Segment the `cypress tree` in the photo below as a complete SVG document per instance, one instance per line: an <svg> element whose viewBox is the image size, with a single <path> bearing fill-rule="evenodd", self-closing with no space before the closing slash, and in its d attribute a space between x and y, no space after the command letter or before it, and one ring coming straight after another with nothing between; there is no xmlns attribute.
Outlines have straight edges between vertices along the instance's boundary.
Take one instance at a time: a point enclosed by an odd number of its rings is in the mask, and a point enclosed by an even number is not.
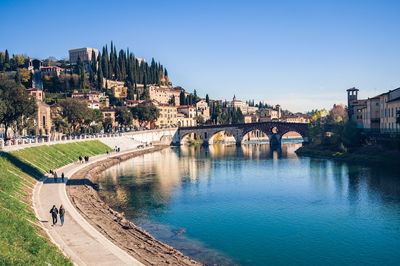
<svg viewBox="0 0 400 266"><path fill-rule="evenodd" d="M95 73L96 75L97 67L97 60L96 55L94 51L92 51L91 64L91 69L94 75Z"/></svg>
<svg viewBox="0 0 400 266"><path fill-rule="evenodd" d="M183 91L181 91L180 96L180 105L185 105L185 95Z"/></svg>
<svg viewBox="0 0 400 266"><path fill-rule="evenodd" d="M103 76L101 64L100 63L98 68L97 75L97 86L98 90L101 90L103 86Z"/></svg>
<svg viewBox="0 0 400 266"><path fill-rule="evenodd" d="M206 101L209 106L210 101L209 103L209 96L210 95L206 94Z"/></svg>
<svg viewBox="0 0 400 266"><path fill-rule="evenodd" d="M6 49L5 53L5 57L4 62L5 64L9 64L10 62L9 53L7 49Z"/></svg>
<svg viewBox="0 0 400 266"><path fill-rule="evenodd" d="M19 84L21 84L21 77L19 71L20 70L17 70L14 78L16 83Z"/></svg>

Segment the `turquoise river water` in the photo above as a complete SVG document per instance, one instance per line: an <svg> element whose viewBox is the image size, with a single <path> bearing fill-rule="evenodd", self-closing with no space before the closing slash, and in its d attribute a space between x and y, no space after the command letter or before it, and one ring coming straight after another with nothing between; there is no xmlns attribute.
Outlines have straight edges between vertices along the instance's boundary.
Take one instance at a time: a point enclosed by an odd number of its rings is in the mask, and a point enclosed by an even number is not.
<svg viewBox="0 0 400 266"><path fill-rule="evenodd" d="M126 216L160 240L178 249L187 255L205 264L277 265L400 265L400 177L398 169L322 159L299 157L293 152L302 144L288 143L283 145L281 151L271 151L268 144L261 143L240 146L219 144L208 147L187 147L171 148L134 158L108 169L99 179L99 191L102 198L113 207L124 212Z"/></svg>

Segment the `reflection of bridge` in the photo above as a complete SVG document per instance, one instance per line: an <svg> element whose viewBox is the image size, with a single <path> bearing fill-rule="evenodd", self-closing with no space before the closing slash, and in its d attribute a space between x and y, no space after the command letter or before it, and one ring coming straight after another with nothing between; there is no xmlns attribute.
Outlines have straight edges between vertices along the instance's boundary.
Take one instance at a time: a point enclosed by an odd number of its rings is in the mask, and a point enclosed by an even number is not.
<svg viewBox="0 0 400 266"><path fill-rule="evenodd" d="M302 123L295 123L273 122L264 122L262 123L232 124L233 125L216 125L192 127L181 127L178 132L179 136L179 140L180 144L184 144L184 138L190 134L193 133L197 134L204 142L204 144L212 144L214 137L217 133L225 131L233 136L237 144L241 144L246 138L245 137L248 133L255 130L260 130L268 136L271 145L280 145L282 136L287 133L292 131L299 133L302 137L304 142L307 143L308 141L308 124Z"/></svg>

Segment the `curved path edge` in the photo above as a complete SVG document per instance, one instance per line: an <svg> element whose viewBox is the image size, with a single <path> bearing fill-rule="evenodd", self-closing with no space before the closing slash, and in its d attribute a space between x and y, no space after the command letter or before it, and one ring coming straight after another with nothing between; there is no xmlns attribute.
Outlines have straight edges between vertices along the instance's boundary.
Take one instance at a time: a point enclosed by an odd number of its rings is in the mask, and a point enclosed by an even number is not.
<svg viewBox="0 0 400 266"><path fill-rule="evenodd" d="M52 242L68 257L77 265L144 265L119 247L113 243L87 222L73 205L66 193L66 183L69 177L79 170L87 166L108 158L137 151L137 149L133 149L122 152L109 155L104 154L92 157L89 163L85 164L72 163L56 170L59 176L63 171L66 177L63 183L59 178L55 182L53 178L45 176L35 184L32 195L32 206L41 226L46 232ZM49 211L54 204L58 208L62 203L66 210L64 226L60 226L59 222L53 227Z"/></svg>

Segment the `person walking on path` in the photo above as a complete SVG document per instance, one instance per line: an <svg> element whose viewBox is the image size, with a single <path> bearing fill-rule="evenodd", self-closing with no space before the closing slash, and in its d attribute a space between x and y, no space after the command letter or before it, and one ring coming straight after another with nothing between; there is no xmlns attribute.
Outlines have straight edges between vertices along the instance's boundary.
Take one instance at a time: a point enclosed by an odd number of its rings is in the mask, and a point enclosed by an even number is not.
<svg viewBox="0 0 400 266"><path fill-rule="evenodd" d="M61 177L63 184L64 182L64 176L65 178L64 172L62 172Z"/></svg>
<svg viewBox="0 0 400 266"><path fill-rule="evenodd" d="M79 156L79 162L81 165L82 161L82 156Z"/></svg>
<svg viewBox="0 0 400 266"><path fill-rule="evenodd" d="M54 172L54 182L57 183L57 179L58 177L57 172Z"/></svg>
<svg viewBox="0 0 400 266"><path fill-rule="evenodd" d="M52 222L53 222L52 226L54 226L57 222L58 209L57 209L55 205L53 205L53 206L50 211L50 212L52 215Z"/></svg>
<svg viewBox="0 0 400 266"><path fill-rule="evenodd" d="M61 226L63 226L65 213L65 210L62 204L59 209L59 213L61 224Z"/></svg>

